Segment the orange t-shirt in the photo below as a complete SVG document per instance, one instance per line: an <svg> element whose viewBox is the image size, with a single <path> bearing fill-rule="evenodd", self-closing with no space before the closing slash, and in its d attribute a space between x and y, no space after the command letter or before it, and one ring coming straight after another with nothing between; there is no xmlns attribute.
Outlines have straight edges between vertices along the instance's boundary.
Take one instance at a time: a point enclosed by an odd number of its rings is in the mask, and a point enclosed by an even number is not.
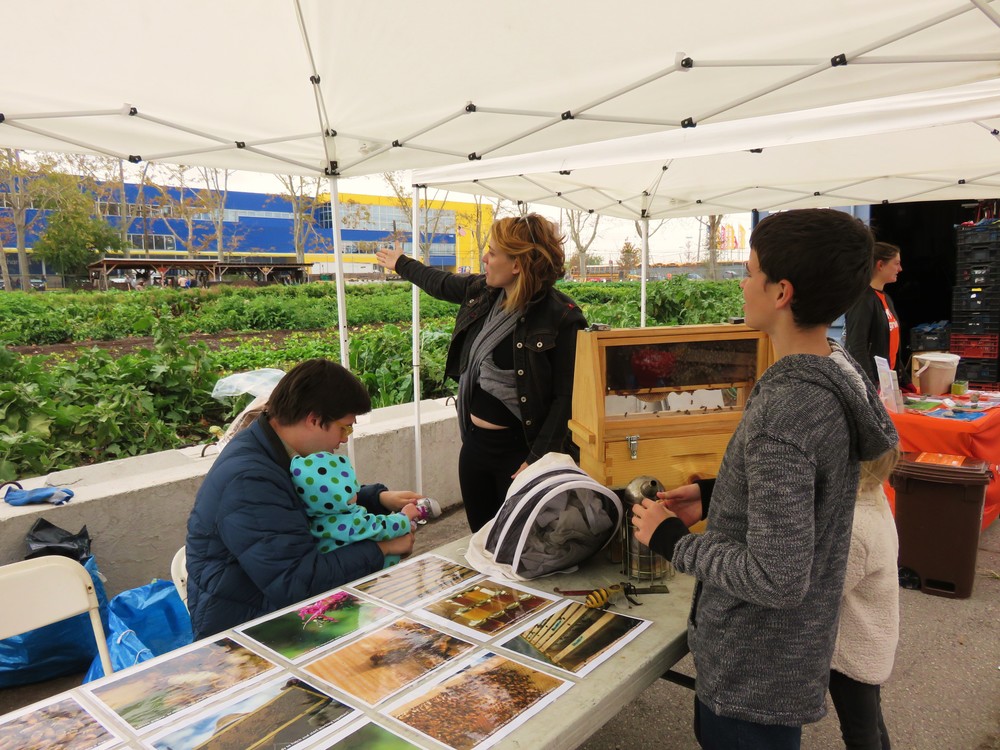
<svg viewBox="0 0 1000 750"><path fill-rule="evenodd" d="M887 318L889 329L889 336L888 359L890 369L895 369L897 353L899 349L900 339L899 323L889 308L884 291L874 290L876 294L881 302Z"/></svg>

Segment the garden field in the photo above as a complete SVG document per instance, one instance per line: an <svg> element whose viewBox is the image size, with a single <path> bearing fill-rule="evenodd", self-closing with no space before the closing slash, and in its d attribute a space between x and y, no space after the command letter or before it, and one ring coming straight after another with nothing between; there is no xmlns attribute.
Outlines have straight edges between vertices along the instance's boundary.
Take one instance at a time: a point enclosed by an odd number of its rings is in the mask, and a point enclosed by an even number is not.
<svg viewBox="0 0 1000 750"><path fill-rule="evenodd" d="M210 427L222 427L243 407L244 399L222 404L209 396L217 379L230 373L266 367L286 369L302 360L319 356L340 360L335 286L320 283L297 286L62 293L0 293L0 440L0 481L44 474L59 469L204 442L211 439ZM347 289L350 367L367 385L375 408L412 400L411 339L411 286L406 283L351 284ZM667 325L721 322L743 313L738 283L676 279L648 284L648 324ZM456 306L421 295L421 388L425 398L454 393L456 385L444 379L443 369ZM639 284L564 283L559 288L578 302L589 321L624 327L639 325Z"/></svg>

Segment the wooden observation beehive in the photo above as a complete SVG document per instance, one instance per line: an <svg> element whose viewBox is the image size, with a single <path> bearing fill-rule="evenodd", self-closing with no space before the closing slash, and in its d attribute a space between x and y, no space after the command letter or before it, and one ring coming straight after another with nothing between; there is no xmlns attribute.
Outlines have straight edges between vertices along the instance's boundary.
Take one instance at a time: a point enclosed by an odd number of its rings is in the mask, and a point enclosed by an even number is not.
<svg viewBox="0 0 1000 750"><path fill-rule="evenodd" d="M571 433L581 452L580 467L607 487L622 487L639 475L651 475L668 488L689 482L692 477L714 477L752 387L774 359L767 335L741 324L657 327L580 332L577 343Z"/></svg>

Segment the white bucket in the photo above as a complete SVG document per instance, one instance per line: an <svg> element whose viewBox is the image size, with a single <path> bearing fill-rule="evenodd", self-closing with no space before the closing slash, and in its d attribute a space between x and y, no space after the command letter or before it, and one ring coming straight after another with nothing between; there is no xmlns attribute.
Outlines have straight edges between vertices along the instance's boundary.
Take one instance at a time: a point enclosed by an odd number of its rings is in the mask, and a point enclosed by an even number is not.
<svg viewBox="0 0 1000 750"><path fill-rule="evenodd" d="M951 386L955 379L960 355L944 352L919 352L912 355L912 365L913 383L922 395L935 395L949 393Z"/></svg>

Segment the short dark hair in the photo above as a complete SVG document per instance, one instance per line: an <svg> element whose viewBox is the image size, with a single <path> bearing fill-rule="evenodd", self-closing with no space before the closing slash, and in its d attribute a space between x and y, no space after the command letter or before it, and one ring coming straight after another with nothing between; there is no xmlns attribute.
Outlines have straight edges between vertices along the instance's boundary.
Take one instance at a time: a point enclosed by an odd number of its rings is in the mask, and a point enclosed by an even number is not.
<svg viewBox="0 0 1000 750"><path fill-rule="evenodd" d="M791 307L794 323L801 328L828 325L849 309L871 282L873 263L873 237L869 229L859 220L844 212L832 209L800 209L769 215L751 233L750 246L756 253L761 270L771 282L786 280L792 284L794 292Z"/></svg>
<svg viewBox="0 0 1000 750"><path fill-rule="evenodd" d="M267 408L268 413L279 425L292 425L313 414L319 418L322 427L349 414L355 415L368 413L371 409L371 399L363 383L352 373L342 366L324 358L317 358L304 361L293 368L280 380L270 396Z"/></svg>

